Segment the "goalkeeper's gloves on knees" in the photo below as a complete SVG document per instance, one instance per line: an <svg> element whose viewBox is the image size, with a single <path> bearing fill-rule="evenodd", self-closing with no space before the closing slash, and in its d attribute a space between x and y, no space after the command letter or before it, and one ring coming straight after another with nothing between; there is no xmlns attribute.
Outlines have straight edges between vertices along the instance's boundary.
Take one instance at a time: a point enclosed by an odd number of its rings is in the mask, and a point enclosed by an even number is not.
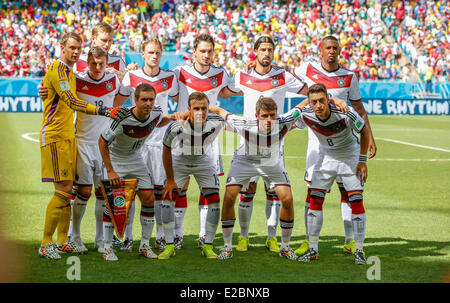
<svg viewBox="0 0 450 303"><path fill-rule="evenodd" d="M120 107L110 108L103 106L99 106L98 109L97 114L103 116L110 117L116 121L120 121L126 118L130 113L130 109L125 107Z"/></svg>

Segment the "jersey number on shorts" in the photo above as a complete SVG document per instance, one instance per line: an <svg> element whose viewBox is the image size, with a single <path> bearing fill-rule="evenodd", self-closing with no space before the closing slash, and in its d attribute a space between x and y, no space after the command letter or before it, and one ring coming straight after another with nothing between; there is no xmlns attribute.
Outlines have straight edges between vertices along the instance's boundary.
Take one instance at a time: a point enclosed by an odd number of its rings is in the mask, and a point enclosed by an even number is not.
<svg viewBox="0 0 450 303"><path fill-rule="evenodd" d="M332 140L333 139L327 139L328 145L330 146L334 146L334 144Z"/></svg>
<svg viewBox="0 0 450 303"><path fill-rule="evenodd" d="M132 150L136 150L141 147L141 146L143 142L143 140L139 140L135 142L132 147Z"/></svg>

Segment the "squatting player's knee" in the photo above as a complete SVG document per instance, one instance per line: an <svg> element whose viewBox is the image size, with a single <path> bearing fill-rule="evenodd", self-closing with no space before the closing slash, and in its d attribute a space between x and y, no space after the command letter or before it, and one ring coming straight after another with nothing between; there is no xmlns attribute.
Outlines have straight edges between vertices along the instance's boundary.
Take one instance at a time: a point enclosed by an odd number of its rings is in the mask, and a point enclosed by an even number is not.
<svg viewBox="0 0 450 303"><path fill-rule="evenodd" d="M140 199L143 206L149 207L153 207L154 205L155 198L154 193L153 191L139 191L138 193L139 199Z"/></svg>
<svg viewBox="0 0 450 303"><path fill-rule="evenodd" d="M73 182L68 180L67 181L55 182L54 183L55 190L61 191L66 193L71 194L72 192Z"/></svg>
<svg viewBox="0 0 450 303"><path fill-rule="evenodd" d="M79 185L77 189L77 192L81 194L83 196L87 197L91 195L92 189L92 185L84 186Z"/></svg>

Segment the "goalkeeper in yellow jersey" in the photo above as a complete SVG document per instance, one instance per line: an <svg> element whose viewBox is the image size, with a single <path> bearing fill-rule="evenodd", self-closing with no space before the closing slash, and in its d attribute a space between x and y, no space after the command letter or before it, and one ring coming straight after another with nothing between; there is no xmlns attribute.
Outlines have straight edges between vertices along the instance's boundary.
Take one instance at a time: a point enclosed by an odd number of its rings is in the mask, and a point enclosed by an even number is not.
<svg viewBox="0 0 450 303"><path fill-rule="evenodd" d="M50 259L61 259L59 252L71 252L71 245L67 241L67 234L71 218L70 198L76 167L76 156L77 152L73 122L73 110L79 111L93 115L101 115L120 120L127 116L129 110L125 108L107 108L103 106L95 106L79 99L76 93L76 81L72 67L79 59L82 41L81 37L74 33L66 33L61 40L61 57L52 64L46 74L43 81L48 90L48 96L43 100L44 106L43 121L40 133L40 140L42 175L42 182L53 182L55 190L54 194L48 204L46 211L43 238L39 251L39 255ZM53 243L53 234L58 226L57 242Z"/></svg>

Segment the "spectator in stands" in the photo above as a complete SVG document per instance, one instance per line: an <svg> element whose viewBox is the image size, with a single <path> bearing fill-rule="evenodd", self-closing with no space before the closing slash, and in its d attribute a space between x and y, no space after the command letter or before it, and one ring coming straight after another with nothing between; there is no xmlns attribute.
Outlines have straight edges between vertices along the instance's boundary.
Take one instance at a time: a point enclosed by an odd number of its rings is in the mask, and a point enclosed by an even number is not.
<svg viewBox="0 0 450 303"><path fill-rule="evenodd" d="M84 41L90 41L90 29L97 23L103 21L112 25L116 33L113 51L120 55L128 51L140 52L142 42L148 35L155 35L162 39L164 51L178 51L188 57L194 38L201 33L210 33L217 42L216 64L223 65L231 75L247 61L254 59L251 46L256 36L269 32L277 41L275 63L291 71L304 60L317 56L321 38L326 35L333 34L338 37L342 46L342 66L355 70L363 80L399 79L406 76L400 61L402 50L412 64L407 70L412 71L416 69L423 76L423 62L431 58L436 78L442 79L448 77L450 38L448 31L448 1L396 1L378 0L374 1L350 0L281 1L277 4L266 0L248 2L215 0L205 1L161 0L108 0L86 1L58 1L38 0L40 4L36 5L34 0L4 2L0 11L0 46L11 51L0 54L0 59L4 64L0 70L0 75L13 75L32 76L42 73L45 61L59 56L60 51L57 41L63 32L74 31L81 35ZM33 66L32 58L38 61L38 66ZM388 34L392 35L395 41L391 40ZM84 48L89 47L85 42Z"/></svg>

